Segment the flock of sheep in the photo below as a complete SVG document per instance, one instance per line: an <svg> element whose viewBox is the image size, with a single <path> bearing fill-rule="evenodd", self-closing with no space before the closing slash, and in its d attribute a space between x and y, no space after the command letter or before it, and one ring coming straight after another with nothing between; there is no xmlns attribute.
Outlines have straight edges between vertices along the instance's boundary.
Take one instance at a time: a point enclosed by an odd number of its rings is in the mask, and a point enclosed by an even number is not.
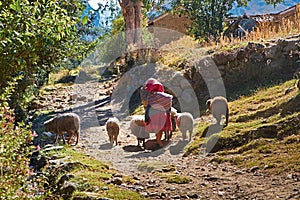
<svg viewBox="0 0 300 200"><path fill-rule="evenodd" d="M48 132L53 132L56 134L55 139L56 143L60 134L65 144L65 140L64 133L67 132L68 136L68 144L70 144L72 139L73 135L76 135L76 141L75 145L77 144L80 136L80 119L78 115L74 113L64 113L66 114L61 114L49 120L44 123L45 131ZM189 132L189 140L191 140L193 133L194 121L193 117L190 113L186 112L181 113L177 113L176 109L171 108L171 117L172 121L178 128L181 133L184 140L187 138L187 132ZM228 122L228 114L229 114L227 101L226 98L220 96L208 100L206 104L212 115L220 125L223 116L225 116L224 126L227 126ZM143 145L141 146L145 147L145 140L150 137L150 133L145 130L145 115L133 115L130 124L130 130L132 134L136 136L138 142L138 146ZM107 120L106 125L106 130L111 144L118 144L118 137L120 130L120 121L116 117L112 117ZM172 131L168 132L165 132L165 139L168 140L172 137ZM174 125L173 132L176 128Z"/></svg>
<svg viewBox="0 0 300 200"><path fill-rule="evenodd" d="M64 133L67 132L68 136L68 144L70 144L72 139L73 135L76 135L76 140L75 145L78 144L79 139L80 135L80 119L78 115L74 113L64 113L66 114L61 114L45 122L44 121L45 132L53 132L56 134L55 139L55 144L57 141L59 136L61 135L64 143L65 141ZM175 131L177 125L179 130L182 134L182 138L185 140L187 137L187 132L189 132L189 140L191 140L193 133L194 121L193 117L190 113L186 112L181 113L177 113L176 109L172 108L171 111L171 117L173 125L173 130L169 132L165 132L165 140L169 140L172 136L172 131ZM212 115L216 120L216 124L221 124L222 117L226 117L225 118L223 125L225 128L228 124L229 111L227 99L221 96L218 96L211 99L208 99L206 103L207 107ZM145 115L133 115L130 124L130 130L132 134L136 136L138 142L138 146L143 145L141 146L145 147L145 140L150 138L150 133L145 130ZM106 125L106 130L111 144L118 143L118 137L120 130L120 122L116 117L112 117L107 120ZM290 90L296 88L300 91L300 71L295 75L296 81L294 87L287 89ZM145 108L146 102L141 92L141 98Z"/></svg>

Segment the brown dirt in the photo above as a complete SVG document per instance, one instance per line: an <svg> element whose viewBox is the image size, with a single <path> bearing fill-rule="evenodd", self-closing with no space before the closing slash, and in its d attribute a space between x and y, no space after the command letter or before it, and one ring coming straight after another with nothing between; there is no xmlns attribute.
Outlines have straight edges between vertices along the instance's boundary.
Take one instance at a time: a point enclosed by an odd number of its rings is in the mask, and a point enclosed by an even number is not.
<svg viewBox="0 0 300 200"><path fill-rule="evenodd" d="M289 172L283 173L279 175L269 174L268 170L255 168L249 169L240 169L229 163L225 163L219 164L210 162L214 155L207 156L200 154L201 155L183 157L183 151L188 142L183 140L177 134L169 141L164 141L164 148L155 149L154 133L147 142L147 150L137 147L137 139L130 133L129 128L130 116L121 121L121 130L118 140L119 142L117 146L111 146L104 125L108 117L112 115L110 101L108 94L114 84L112 84L108 87L101 83L91 81L83 84L74 84L72 91L78 94L82 97L87 97L73 102L72 110L80 115L82 128L79 144L74 148L79 149L98 159L111 164L117 170L122 174L131 176L138 181L134 186L126 186L125 184L121 186L138 191L150 199L300 199L300 176ZM191 182L183 184L168 183L166 177L171 175L169 174L187 177ZM62 88L56 95L57 97L67 93ZM59 107L67 108L70 104L63 104ZM168 172L168 167L172 166L173 171Z"/></svg>

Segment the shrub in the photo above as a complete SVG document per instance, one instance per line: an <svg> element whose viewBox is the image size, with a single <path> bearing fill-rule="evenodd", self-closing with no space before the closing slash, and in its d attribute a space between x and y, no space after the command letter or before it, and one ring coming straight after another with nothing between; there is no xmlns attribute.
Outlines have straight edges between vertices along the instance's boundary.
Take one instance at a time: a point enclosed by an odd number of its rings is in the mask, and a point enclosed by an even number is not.
<svg viewBox="0 0 300 200"><path fill-rule="evenodd" d="M32 135L30 129L22 123L15 124L15 117L12 110L8 105L7 101L14 90L14 85L10 84L9 86L5 88L3 93L0 96L0 181L0 198L11 199L15 198L18 199L30 199L28 188L26 184L26 178L29 173L29 158L30 148L29 143L32 139Z"/></svg>

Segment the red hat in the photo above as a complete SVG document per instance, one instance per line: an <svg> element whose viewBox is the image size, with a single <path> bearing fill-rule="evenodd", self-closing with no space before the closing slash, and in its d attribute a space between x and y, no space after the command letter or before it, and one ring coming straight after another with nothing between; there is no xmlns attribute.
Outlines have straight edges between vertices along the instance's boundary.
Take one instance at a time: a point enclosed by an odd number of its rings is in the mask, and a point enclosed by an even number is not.
<svg viewBox="0 0 300 200"><path fill-rule="evenodd" d="M164 88L162 84L160 82L153 78L149 78L146 82L145 89L147 92L164 92Z"/></svg>

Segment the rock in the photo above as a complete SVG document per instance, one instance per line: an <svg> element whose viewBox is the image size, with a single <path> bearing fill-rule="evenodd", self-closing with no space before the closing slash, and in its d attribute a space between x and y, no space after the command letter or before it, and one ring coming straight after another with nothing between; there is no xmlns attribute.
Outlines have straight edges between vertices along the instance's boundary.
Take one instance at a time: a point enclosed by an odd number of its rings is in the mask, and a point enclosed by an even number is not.
<svg viewBox="0 0 300 200"><path fill-rule="evenodd" d="M153 193L149 193L150 198L151 197L158 196L159 195L158 192L151 192Z"/></svg>
<svg viewBox="0 0 300 200"><path fill-rule="evenodd" d="M70 94L69 98L73 101L77 99L78 98L78 94L74 93Z"/></svg>
<svg viewBox="0 0 300 200"><path fill-rule="evenodd" d="M195 199L199 199L200 198L198 194L194 193L195 194L189 194L188 195L187 194L188 198Z"/></svg>
<svg viewBox="0 0 300 200"><path fill-rule="evenodd" d="M221 191L218 191L218 195L221 196L223 196L225 192Z"/></svg>
<svg viewBox="0 0 300 200"><path fill-rule="evenodd" d="M204 180L211 181L217 181L219 178L212 176L207 176L209 177L205 177Z"/></svg>
<svg viewBox="0 0 300 200"><path fill-rule="evenodd" d="M176 196L172 196L171 199L180 199L180 195L174 195Z"/></svg>
<svg viewBox="0 0 300 200"><path fill-rule="evenodd" d="M77 190L77 185L74 183L71 182L67 183L60 189L59 194L65 196L71 196L73 192Z"/></svg>
<svg viewBox="0 0 300 200"><path fill-rule="evenodd" d="M60 188L61 187L66 183L64 182L71 180L69 179L76 177L72 174L64 174L58 181L56 185Z"/></svg>
<svg viewBox="0 0 300 200"><path fill-rule="evenodd" d="M54 150L60 150L64 148L64 146L51 146L53 147L46 148L41 151L46 152Z"/></svg>
<svg viewBox="0 0 300 200"><path fill-rule="evenodd" d="M142 192L141 195L145 197L148 197L150 195L146 192Z"/></svg>
<svg viewBox="0 0 300 200"><path fill-rule="evenodd" d="M271 166L267 165L265 165L264 168L264 170L271 168Z"/></svg>
<svg viewBox="0 0 300 200"><path fill-rule="evenodd" d="M37 152L33 153L32 158L31 156L29 165L31 168L32 166L35 171L39 171L41 169L45 166L47 165L48 161L48 159L43 155L39 155L39 151L35 151Z"/></svg>
<svg viewBox="0 0 300 200"><path fill-rule="evenodd" d="M253 129L253 133L256 137L260 138L258 137L269 138L276 138L278 133L277 126L276 124L272 125L265 125L258 128L254 130Z"/></svg>
<svg viewBox="0 0 300 200"><path fill-rule="evenodd" d="M252 166L254 167L250 168L249 172L254 172L260 168L257 166Z"/></svg>
<svg viewBox="0 0 300 200"><path fill-rule="evenodd" d="M55 136L55 134L51 132L44 132L43 131L42 136L50 137L48 138L54 138ZM45 148L46 148L46 147L45 146Z"/></svg>
<svg viewBox="0 0 300 200"><path fill-rule="evenodd" d="M111 181L111 183L118 185L120 185L124 182L123 181L121 177L114 177Z"/></svg>
<svg viewBox="0 0 300 200"><path fill-rule="evenodd" d="M108 190L110 188L106 187L102 187L101 190Z"/></svg>

